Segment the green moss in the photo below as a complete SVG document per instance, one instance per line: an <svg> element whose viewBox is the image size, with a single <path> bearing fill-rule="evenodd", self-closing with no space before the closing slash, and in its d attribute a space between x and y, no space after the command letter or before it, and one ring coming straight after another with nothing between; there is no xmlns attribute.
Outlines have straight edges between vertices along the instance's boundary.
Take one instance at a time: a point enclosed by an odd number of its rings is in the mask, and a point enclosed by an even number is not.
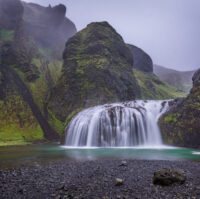
<svg viewBox="0 0 200 199"><path fill-rule="evenodd" d="M29 142L41 140L43 139L43 133L39 125L34 128L30 126L30 127L21 128L16 124L12 123L14 124L11 124L4 126L0 128L0 142Z"/></svg>
<svg viewBox="0 0 200 199"><path fill-rule="evenodd" d="M0 40L5 41L12 41L14 37L14 31L12 30L0 29Z"/></svg>
<svg viewBox="0 0 200 199"><path fill-rule="evenodd" d="M43 134L43 132L32 113L32 112L29 107L23 100L19 95L13 95L15 94L11 95L8 95L5 101L0 101L0 142L30 142L44 139Z"/></svg>
<svg viewBox="0 0 200 199"><path fill-rule="evenodd" d="M60 79L61 78L62 70L62 65L63 65L62 61L58 60L53 60L55 61L50 62L48 66L51 76L52 80L53 80L53 84L56 85Z"/></svg>
<svg viewBox="0 0 200 199"><path fill-rule="evenodd" d="M65 123L56 118L56 117L51 111L47 111L49 112L49 121L50 123L59 134L63 134L66 126Z"/></svg>
<svg viewBox="0 0 200 199"><path fill-rule="evenodd" d="M21 140L17 140L19 141L0 141L0 145L1 147L4 146L12 146L25 145L30 144L28 142Z"/></svg>
<svg viewBox="0 0 200 199"><path fill-rule="evenodd" d="M166 84L159 80L157 76L153 74L149 73L147 73L134 69L134 72L133 72L136 78L141 89L142 100L143 99L172 99L181 97L185 97L186 94L180 91L177 91L176 88L174 88Z"/></svg>
<svg viewBox="0 0 200 199"><path fill-rule="evenodd" d="M84 106L93 106L100 104L117 101L122 101L135 99L135 97L141 95L136 81L134 77L131 73L132 72L133 58L131 51L124 42L121 36L106 22L101 22L99 23L92 23L72 37L66 44L65 50L63 54L64 61L62 75L57 85L53 88L53 92L49 99L48 108L54 112L57 117L63 120L72 112Z"/></svg>
<svg viewBox="0 0 200 199"><path fill-rule="evenodd" d="M167 114L165 118L164 116L164 122L169 123L176 123L177 121L177 115L175 114L169 114L168 116Z"/></svg>

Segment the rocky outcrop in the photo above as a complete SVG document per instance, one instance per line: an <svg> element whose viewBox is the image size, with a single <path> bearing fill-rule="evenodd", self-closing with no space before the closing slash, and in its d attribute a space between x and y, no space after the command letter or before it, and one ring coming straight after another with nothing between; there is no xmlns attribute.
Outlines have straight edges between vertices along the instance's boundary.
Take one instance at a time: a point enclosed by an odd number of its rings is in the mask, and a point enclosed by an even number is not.
<svg viewBox="0 0 200 199"><path fill-rule="evenodd" d="M0 0L0 27L3 28L7 29L12 30L17 28L21 22L23 14L23 7L20 1L21 0Z"/></svg>
<svg viewBox="0 0 200 199"><path fill-rule="evenodd" d="M24 73L28 81L33 81L39 77L39 73L36 66L33 65L32 62L33 57L35 57L37 53L37 49L31 41L30 38L25 35L24 30L24 23L23 19L24 9L21 1L17 0L10 0L6 1L2 0L0 3L0 14L0 44L1 48L0 52L1 64L9 65L13 65Z"/></svg>
<svg viewBox="0 0 200 199"><path fill-rule="evenodd" d="M24 22L24 30L27 35L32 38L33 38L37 45L38 46L43 49L43 50L46 55L50 54L52 56L60 58L64 49L64 48L66 41L76 33L76 28L74 24L69 19L65 17L66 13L66 8L65 6L61 4L54 7L48 6L50 7L43 7L36 4L23 2L24 12L23 18Z"/></svg>
<svg viewBox="0 0 200 199"><path fill-rule="evenodd" d="M139 70L143 72L152 73L153 73L153 62L150 56L141 49L133 45L129 45L131 44L128 45L131 50L131 51L133 55L133 60L134 60L133 64L133 68Z"/></svg>
<svg viewBox="0 0 200 199"><path fill-rule="evenodd" d="M79 32L67 42L63 56L64 60L63 73L59 83L53 91L49 101L49 108L55 112L58 117L64 120L70 113L76 110L90 106L111 102L132 100L140 96L140 91L132 71L133 59L132 53L119 34L106 22L100 22L98 23L91 23L83 30Z"/></svg>
<svg viewBox="0 0 200 199"><path fill-rule="evenodd" d="M200 125L200 70L199 70L194 74L193 79L193 87L191 90L190 94L188 95L186 99L181 100L173 106L172 106L171 110L162 117L159 122L165 143L180 146L196 148L200 148L200 142L199 138L200 132L199 133Z"/></svg>
<svg viewBox="0 0 200 199"><path fill-rule="evenodd" d="M28 141L34 141L46 139L53 140L58 139L58 135L54 129L48 124L55 121L57 126L60 124L59 121L53 119L53 115L45 118L43 109L45 104L44 95L48 95L48 85L43 79L46 74L43 74L43 70L36 64L43 54L40 51L40 46L27 31L26 24L23 19L24 15L24 4L17 0L0 0L0 142L15 141L25 142ZM54 24L59 22L57 21L63 21L59 18L65 19L65 7L60 5L53 8L53 13L48 14L56 19ZM41 85L38 87L39 81ZM34 92L34 97L31 93ZM40 87L41 91L37 88ZM49 118L52 121L48 121Z"/></svg>

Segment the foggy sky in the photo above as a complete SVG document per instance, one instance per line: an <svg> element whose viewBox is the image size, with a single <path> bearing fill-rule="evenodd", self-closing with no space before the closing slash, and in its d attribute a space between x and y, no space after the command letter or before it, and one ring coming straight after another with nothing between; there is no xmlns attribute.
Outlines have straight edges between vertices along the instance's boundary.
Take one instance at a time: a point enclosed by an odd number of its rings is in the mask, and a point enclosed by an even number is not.
<svg viewBox="0 0 200 199"><path fill-rule="evenodd" d="M75 24L78 30L83 29L88 23L96 21L108 21L124 38L125 42L133 44L145 50L152 58L154 63L178 70L191 70L200 68L200 0L24 0L28 2L35 2L39 4L47 6L49 4L54 5L60 3L67 5L67 17L71 19Z"/></svg>

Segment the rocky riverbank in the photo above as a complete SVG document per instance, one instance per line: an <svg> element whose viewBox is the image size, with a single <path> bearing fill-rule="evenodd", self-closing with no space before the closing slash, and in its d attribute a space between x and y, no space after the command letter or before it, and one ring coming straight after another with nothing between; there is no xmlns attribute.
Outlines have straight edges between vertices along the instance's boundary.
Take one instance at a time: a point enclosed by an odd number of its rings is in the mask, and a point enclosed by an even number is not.
<svg viewBox="0 0 200 199"><path fill-rule="evenodd" d="M61 160L53 163L43 164L35 164L29 167L25 166L18 169L4 170L0 170L0 190L1 198L88 198L100 198L104 199L111 198L143 198L141 199L150 198L167 198L171 199L184 198L200 198L200 176L199 172L200 162L179 161L156 161L134 160L126 160L125 163L120 160L102 159L104 160L83 161ZM187 177L185 184L175 184L171 186L163 186L154 185L152 181L154 172L162 168L175 168L183 170ZM116 186L116 178L122 179L124 181L118 186Z"/></svg>

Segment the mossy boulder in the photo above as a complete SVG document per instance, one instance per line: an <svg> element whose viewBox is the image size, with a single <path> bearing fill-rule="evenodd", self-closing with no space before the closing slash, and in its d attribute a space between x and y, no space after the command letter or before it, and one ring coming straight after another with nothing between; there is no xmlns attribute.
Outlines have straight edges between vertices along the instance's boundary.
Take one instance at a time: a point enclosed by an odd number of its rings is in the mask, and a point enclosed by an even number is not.
<svg viewBox="0 0 200 199"><path fill-rule="evenodd" d="M161 117L159 122L165 143L179 146L196 148L200 148L200 138L199 140L200 132L200 70L199 70L194 74L193 79L193 87L191 90L189 95L184 99L180 100L172 106L172 107L169 112L168 112Z"/></svg>
<svg viewBox="0 0 200 199"><path fill-rule="evenodd" d="M62 76L58 84L52 92L49 102L49 107L59 118L64 119L72 112L78 109L105 103L120 101L132 100L140 96L140 91L136 79L132 73L133 57L131 52L127 45L124 42L121 36L106 22L100 22L98 23L91 23L86 28L79 32L66 43L66 47L63 56L64 59L63 72Z"/></svg>
<svg viewBox="0 0 200 199"><path fill-rule="evenodd" d="M177 169L171 169L163 168L158 171L154 172L153 181L154 184L156 185L167 186L171 185L175 183L176 184L182 184L186 181L186 177L185 173L181 170Z"/></svg>

